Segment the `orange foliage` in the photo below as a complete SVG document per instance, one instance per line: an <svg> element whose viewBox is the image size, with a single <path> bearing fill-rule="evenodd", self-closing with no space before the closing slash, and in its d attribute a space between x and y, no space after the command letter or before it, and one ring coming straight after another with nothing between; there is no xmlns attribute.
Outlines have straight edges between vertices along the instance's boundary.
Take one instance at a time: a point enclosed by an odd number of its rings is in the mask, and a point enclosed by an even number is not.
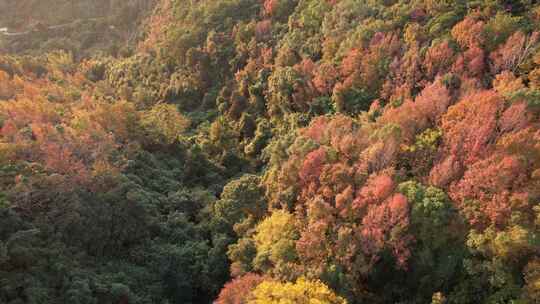
<svg viewBox="0 0 540 304"><path fill-rule="evenodd" d="M454 57L454 51L450 46L448 40L444 41L434 45L429 48L425 56L423 64L426 69L427 77L434 77L437 75L442 75L446 73L451 65Z"/></svg>
<svg viewBox="0 0 540 304"><path fill-rule="evenodd" d="M378 121L385 124L390 123L398 124L401 128L402 134L404 141L412 141L415 135L427 128L434 125L446 111L447 108L450 104L451 99L448 89L444 86L439 79L429 85L416 97L415 101L407 100L399 107L388 107Z"/></svg>
<svg viewBox="0 0 540 304"><path fill-rule="evenodd" d="M525 88L521 78L517 78L513 73L508 71L504 71L496 76L493 82L493 88L501 94L510 94L522 89Z"/></svg>
<svg viewBox="0 0 540 304"><path fill-rule="evenodd" d="M326 149L322 147L313 151L306 155L306 159L304 161L301 169L299 173L299 176L302 182L305 183L313 182L317 180L322 171L322 167L326 159Z"/></svg>
<svg viewBox="0 0 540 304"><path fill-rule="evenodd" d="M504 100L496 93L492 91L484 91L468 96L450 108L446 114L442 119L442 125L445 149L449 154L458 156L465 164L470 164L486 155L498 135L498 119L504 107Z"/></svg>
<svg viewBox="0 0 540 304"><path fill-rule="evenodd" d="M275 11L279 5L279 0L265 0L263 5L265 13L269 15L272 15Z"/></svg>
<svg viewBox="0 0 540 304"><path fill-rule="evenodd" d="M81 78L65 73L57 73L55 77L64 77L63 82L53 82L46 77L36 78L31 75L24 79L17 76L13 78L8 92L13 98L0 104L0 117L3 121L1 132L3 142L11 148L10 161L23 161L39 164L46 172L62 177L66 186L73 184L92 188L92 172L99 162L99 167L119 167L120 161L114 166L110 165L110 157L118 147L115 135L127 141L132 131L132 127L135 111L131 107L131 113L124 103L105 104L97 102L88 95L83 96L80 100L68 92L80 83Z"/></svg>
<svg viewBox="0 0 540 304"><path fill-rule="evenodd" d="M5 72L1 70L0 71L0 100L4 100L9 99L14 96L13 95L13 89L11 86L11 77Z"/></svg>
<svg viewBox="0 0 540 304"><path fill-rule="evenodd" d="M304 152L296 151L281 169L282 175L297 175L300 182L296 184L298 190L295 205L296 215L300 217L299 223L305 223L300 230L300 238L295 244L302 263L317 271L324 271L329 259L344 267L351 277L361 276L359 267L373 268L383 250L388 250L393 253L398 267L405 267L410 254L408 247L413 238L408 234L408 223L409 209L407 201L404 196L395 193L394 170L382 170L391 166L397 154L398 146L397 135L390 130L379 130L375 125L360 129L352 118L342 115L337 115L331 119L324 117L315 118L310 126L300 131L301 135L316 141L320 146L312 150L302 157ZM294 177L290 177L286 180L280 179L280 183L287 183L293 186ZM360 260L366 261L368 265L361 266L356 262ZM300 168L295 168L294 164L298 164L301 158ZM426 90L425 99L429 96Z"/></svg>
<svg viewBox="0 0 540 304"><path fill-rule="evenodd" d="M335 84L336 84L338 77L338 72L334 65L326 63L323 63L317 67L313 80L314 85L320 94L327 95L331 93Z"/></svg>
<svg viewBox="0 0 540 304"><path fill-rule="evenodd" d="M510 219L510 208L511 200L521 198L510 195L509 189L517 190L524 186L527 179L526 172L524 165L520 160L513 156L507 156L503 157L495 155L484 160L477 162L468 169L461 180L450 187L450 196L462 208L466 208L465 202L472 200L479 200L486 209L478 213L467 214L469 220L472 225L480 225L480 227L485 227L492 223L500 227Z"/></svg>
<svg viewBox="0 0 540 304"><path fill-rule="evenodd" d="M263 277L253 273L249 273L241 277L235 279L225 284L220 293L217 299L214 303L217 304L247 304L250 299L251 293L258 285L264 281Z"/></svg>
<svg viewBox="0 0 540 304"><path fill-rule="evenodd" d="M378 32L372 38L367 48L363 49L357 48L352 49L344 58L341 65L341 73L344 79L343 85L347 88L353 86L362 86L374 91L378 91L383 82L385 75L381 75L381 63L385 60L391 59L398 55L401 48L401 42L399 36L395 33L386 33Z"/></svg>
<svg viewBox="0 0 540 304"><path fill-rule="evenodd" d="M540 33L536 31L528 36L526 36L523 32L519 31L511 35L504 44L490 54L490 58L492 61L491 69L494 74L504 70L515 71L537 47L540 37Z"/></svg>
<svg viewBox="0 0 540 304"><path fill-rule="evenodd" d="M461 47L466 48L478 47L483 45L484 41L483 33L485 25L483 21L477 20L474 16L470 15L464 19L453 27L451 33L453 38L459 43Z"/></svg>
<svg viewBox="0 0 540 304"><path fill-rule="evenodd" d="M171 23L173 15L173 1L159 1L155 9L155 13L151 15L147 22L146 27L148 29L146 39L142 41L139 45L139 49L146 52L153 50L162 43L165 38L165 30Z"/></svg>

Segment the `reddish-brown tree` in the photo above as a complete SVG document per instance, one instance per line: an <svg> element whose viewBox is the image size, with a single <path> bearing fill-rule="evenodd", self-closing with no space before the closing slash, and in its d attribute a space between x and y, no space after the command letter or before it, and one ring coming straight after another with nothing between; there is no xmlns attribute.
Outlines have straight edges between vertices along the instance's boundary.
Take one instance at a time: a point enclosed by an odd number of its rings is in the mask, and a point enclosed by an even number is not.
<svg viewBox="0 0 540 304"><path fill-rule="evenodd" d="M217 299L214 303L217 304L247 304L251 297L251 293L258 285L264 281L263 277L259 275L251 273L249 273L241 277L236 278L229 282L225 284L220 293Z"/></svg>

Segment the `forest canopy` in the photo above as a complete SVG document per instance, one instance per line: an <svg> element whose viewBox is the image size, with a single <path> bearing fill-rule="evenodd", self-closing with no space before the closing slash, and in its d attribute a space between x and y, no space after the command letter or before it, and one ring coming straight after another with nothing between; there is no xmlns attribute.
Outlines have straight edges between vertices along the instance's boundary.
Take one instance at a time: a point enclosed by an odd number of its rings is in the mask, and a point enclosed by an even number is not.
<svg viewBox="0 0 540 304"><path fill-rule="evenodd" d="M476 304L536 304L540 296L540 3L524 0L445 1L421 0L249 0L64 1L0 0L0 87L0 303L161 304L175 303L258 304L306 303L337 304L389 303Z"/></svg>

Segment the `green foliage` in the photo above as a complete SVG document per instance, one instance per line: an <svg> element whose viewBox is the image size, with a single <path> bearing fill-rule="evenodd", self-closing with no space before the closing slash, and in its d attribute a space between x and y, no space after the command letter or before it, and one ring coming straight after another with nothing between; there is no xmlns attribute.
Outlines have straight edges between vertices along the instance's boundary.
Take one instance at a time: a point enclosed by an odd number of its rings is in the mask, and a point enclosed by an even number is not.
<svg viewBox="0 0 540 304"><path fill-rule="evenodd" d="M155 142L162 142L166 144L171 144L178 140L180 136L189 125L189 121L178 112L178 111L175 105L161 103L163 104L157 104L144 114L141 121L144 129L145 127L151 138L155 138Z"/></svg>
<svg viewBox="0 0 540 304"><path fill-rule="evenodd" d="M264 196L264 188L260 185L261 181L258 176L246 174L240 178L229 182L223 189L220 200L215 205L215 210L216 214L232 225L240 222L248 217L252 217L256 219L260 218L265 214L267 206Z"/></svg>
<svg viewBox="0 0 540 304"><path fill-rule="evenodd" d="M368 109L371 102L376 98L375 95L364 88L356 89L358 88L350 88L352 89L347 89L335 91L332 97L334 104L333 106L336 110L336 112L352 115L359 113Z"/></svg>
<svg viewBox="0 0 540 304"><path fill-rule="evenodd" d="M268 88L269 110L271 114L278 116L297 111L305 111L305 100L297 100L294 98L295 88L302 85L303 82L300 73L291 67L284 67L282 68L278 68L270 77L268 81Z"/></svg>
<svg viewBox="0 0 540 304"><path fill-rule="evenodd" d="M485 31L486 31L485 35L487 38L486 46L487 50L493 50L502 43L515 32L522 28L523 18L519 16L513 16L509 14L498 12L495 16L490 19L486 25Z"/></svg>
<svg viewBox="0 0 540 304"><path fill-rule="evenodd" d="M453 286L448 286L449 282L457 282L461 277L463 270L460 262L465 254L464 241L460 235L461 223L457 212L452 205L447 195L442 190L432 186L427 187L414 181L410 181L399 184L398 190L405 195L412 204L411 213L411 228L416 240L415 253L411 262L411 268L408 275L415 278L420 285L417 290L417 297L427 299L433 294L440 292L446 294L451 291ZM433 300L442 301L439 297L434 296Z"/></svg>
<svg viewBox="0 0 540 304"><path fill-rule="evenodd" d="M206 41L209 34L213 32L221 32L230 31L236 22L248 18L254 14L256 7L256 1L250 0L228 0L224 1L206 1L202 2L180 1L174 2L172 5L173 22L166 24L166 39L163 46L165 51L163 55L181 63L187 61L187 55L190 50L199 46Z"/></svg>
<svg viewBox="0 0 540 304"><path fill-rule="evenodd" d="M134 40L128 38L151 10L155 1L135 1L99 0L89 3L83 0L60 1L50 0L41 1L24 0L15 2L8 1L0 5L0 10L3 12L0 17L0 26L6 26L10 28L10 32L17 32L19 35L5 36L0 36L1 50L8 53L37 55L46 52L60 49L71 53L77 58L85 58L104 53L115 56L128 53L127 50L133 47Z"/></svg>
<svg viewBox="0 0 540 304"><path fill-rule="evenodd" d="M434 129L428 129L420 134L416 136L416 140L414 145L406 148L411 152L415 152L419 150L430 150L428 151L433 152L436 150L441 137L442 137L442 133L439 129L432 130Z"/></svg>
<svg viewBox="0 0 540 304"><path fill-rule="evenodd" d="M412 224L416 226L418 230L417 236L421 240L428 243L436 248L447 244L447 240L443 239L436 232L449 224L455 214L455 211L450 203L449 199L443 191L434 187L425 187L413 181L409 181L399 185L398 190L406 196L409 201L413 203L411 211L411 216Z"/></svg>

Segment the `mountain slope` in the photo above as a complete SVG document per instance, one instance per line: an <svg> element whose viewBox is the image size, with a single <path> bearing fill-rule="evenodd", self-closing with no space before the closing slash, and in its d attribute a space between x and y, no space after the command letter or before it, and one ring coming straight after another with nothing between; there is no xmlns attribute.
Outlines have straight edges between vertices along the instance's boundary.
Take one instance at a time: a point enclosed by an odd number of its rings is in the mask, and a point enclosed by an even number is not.
<svg viewBox="0 0 540 304"><path fill-rule="evenodd" d="M536 303L539 296L540 154L540 6L531 1L223 0L161 0L142 24L130 52L105 52L107 42L87 53L56 46L16 50L0 56L1 188L0 213L0 303L25 303L228 303ZM118 16L114 21L132 31L133 20ZM106 41L126 41L120 38L97 37ZM69 40L83 44L76 35Z"/></svg>

